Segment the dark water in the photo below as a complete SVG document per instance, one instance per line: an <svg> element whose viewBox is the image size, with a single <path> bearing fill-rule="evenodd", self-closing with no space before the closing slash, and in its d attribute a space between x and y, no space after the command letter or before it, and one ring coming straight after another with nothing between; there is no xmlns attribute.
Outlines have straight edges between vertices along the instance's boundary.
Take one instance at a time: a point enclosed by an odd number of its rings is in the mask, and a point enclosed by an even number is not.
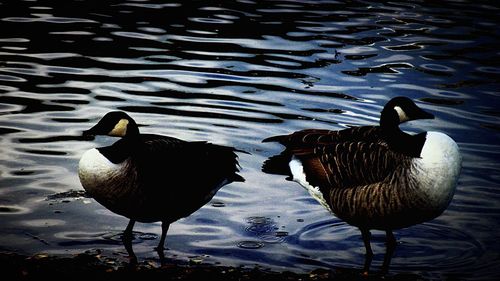
<svg viewBox="0 0 500 281"><path fill-rule="evenodd" d="M173 224L168 234L166 256L175 260L228 265L260 266L266 268L304 272L317 268L362 268L364 249L358 230L333 217L298 185L260 171L262 162L282 149L278 144L260 143L263 138L307 128L337 129L377 123L381 108L390 97L402 95L415 99L421 107L436 115L436 119L414 122L404 126L407 131L435 130L446 132L459 144L464 160L456 194L449 208L435 220L395 232L399 244L391 265L391 273L416 273L426 278L499 279L500 177L499 156L500 114L499 8L495 1L368 2L364 1L201 1L165 3L161 1L0 1L0 250L21 253L71 254L91 249L107 249L119 256L126 256L119 237L128 220L111 213L83 194L76 171L79 158L86 149L110 142L103 138L93 142L78 140L81 131L90 127L106 112L117 109L129 112L141 126L143 132L165 134L188 140L205 140L233 146L252 153L239 155L246 183L235 183L222 188L210 203L192 215ZM134 248L140 259L156 260L155 246L160 232L160 224L137 224ZM374 270L381 265L384 248L384 233L373 232Z"/></svg>

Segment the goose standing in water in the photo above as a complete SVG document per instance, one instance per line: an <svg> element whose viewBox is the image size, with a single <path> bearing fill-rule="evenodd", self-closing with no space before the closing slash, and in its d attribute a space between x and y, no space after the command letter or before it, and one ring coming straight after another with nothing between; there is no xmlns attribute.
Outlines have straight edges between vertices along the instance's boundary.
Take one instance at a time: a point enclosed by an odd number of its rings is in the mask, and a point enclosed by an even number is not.
<svg viewBox="0 0 500 281"><path fill-rule="evenodd" d="M123 236L123 241L128 253L135 263L136 259L131 243L133 236L132 231L136 221L147 223L161 221L162 231L157 250L162 262L165 238L170 224L179 219L190 215L209 201L221 187L234 181L245 181L238 173L237 149L203 142L190 142L166 136L150 134L141 134L135 121L125 113L120 111L108 112L93 128L83 132L86 136L107 135L121 138L110 146L90 149L83 154L79 163L78 174L82 185L88 194L105 207L115 213L130 219Z"/></svg>
<svg viewBox="0 0 500 281"><path fill-rule="evenodd" d="M419 119L431 119L435 116L422 110L411 99L404 97L395 97L386 104L381 113L379 126L366 126L350 128L338 131L320 130L305 130L286 135L267 138L264 142L278 142L286 147L282 153L267 159L263 166L263 172L286 175L307 189L311 195L336 216L348 223L360 229L366 250L364 273L368 273L373 255L370 244L370 229L386 231L387 247L382 269L383 273L387 272L392 254L396 245L392 230L403 228L430 220L441 214L448 206L453 196L461 168L461 157L457 144L448 136L439 132L424 132L413 135L403 132L398 125L407 121Z"/></svg>

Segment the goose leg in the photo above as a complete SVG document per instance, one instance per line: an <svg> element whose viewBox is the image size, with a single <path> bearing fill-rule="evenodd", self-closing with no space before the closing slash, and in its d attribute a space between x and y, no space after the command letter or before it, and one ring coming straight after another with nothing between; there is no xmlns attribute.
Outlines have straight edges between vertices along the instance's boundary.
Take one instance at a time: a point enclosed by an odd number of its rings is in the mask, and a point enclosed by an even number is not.
<svg viewBox="0 0 500 281"><path fill-rule="evenodd" d="M133 234L132 232L135 222L134 220L130 220L124 232L123 231L122 241L128 254L130 259L130 263L134 264L137 263L137 258L133 250L132 246Z"/></svg>
<svg viewBox="0 0 500 281"><path fill-rule="evenodd" d="M158 246L157 245L156 250L158 254L160 259L160 263L163 265L165 261L164 250L164 245L166 237L169 227L170 224L164 221L162 223L162 232Z"/></svg>
<svg viewBox="0 0 500 281"><path fill-rule="evenodd" d="M169 223L163 221L162 224L162 232L160 240L158 245L156 249L159 250L163 250L164 248L164 244L166 239L166 235L168 231L169 227Z"/></svg>
<svg viewBox="0 0 500 281"><path fill-rule="evenodd" d="M382 267L382 274L384 274L384 275L388 273L391 260L397 244L397 242L392 231L393 230L386 230L386 252L384 257L384 261Z"/></svg>
<svg viewBox="0 0 500 281"><path fill-rule="evenodd" d="M363 271L363 275L368 275L369 269L370 266L372 261L373 255L373 251L372 251L370 243L371 235L370 231L367 229L360 229L361 231L362 236L364 244L366 250L364 267Z"/></svg>

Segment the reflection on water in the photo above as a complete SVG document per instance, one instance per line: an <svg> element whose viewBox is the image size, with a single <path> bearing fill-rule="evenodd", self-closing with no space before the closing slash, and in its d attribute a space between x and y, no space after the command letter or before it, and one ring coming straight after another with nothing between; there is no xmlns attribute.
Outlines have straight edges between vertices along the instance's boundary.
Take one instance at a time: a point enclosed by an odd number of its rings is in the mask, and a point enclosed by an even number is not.
<svg viewBox="0 0 500 281"><path fill-rule="evenodd" d="M171 226L167 256L183 261L200 256L204 262L252 266L256 264L279 270L307 271L316 268L362 268L363 246L356 230L333 218L300 188L283 182L282 177L262 174L259 167L266 158L279 152L281 146L259 143L263 138L308 128L336 129L377 123L380 110L388 99L401 94L420 101L419 105L437 115L434 121L404 125L403 129L413 132L424 130L444 131L457 141L465 160L454 199L445 214L430 222L396 232L399 244L390 272L416 272L428 278L461 277L495 279L500 275L496 266L500 260L495 231L500 226L499 193L499 75L497 18L499 7L490 1L389 2L331 1L236 1L227 3L139 1L113 1L101 2L35 0L0 3L0 249L30 254L39 252L60 253L85 251L91 248L105 248L124 256L123 246L108 237L118 234L128 221L109 212L91 199L75 194L46 201L47 196L80 189L76 173L78 160L83 152L93 145L77 137L107 111L118 109L128 111L137 120L141 120L141 131L233 146L252 153L239 158L246 183L236 183L221 189L212 202ZM134 249L139 257L155 258L153 248L159 241L135 238ZM160 224L143 224L134 229L139 233L159 233ZM373 246L375 253L383 252L384 239L375 232ZM265 218L260 224L248 218Z"/></svg>

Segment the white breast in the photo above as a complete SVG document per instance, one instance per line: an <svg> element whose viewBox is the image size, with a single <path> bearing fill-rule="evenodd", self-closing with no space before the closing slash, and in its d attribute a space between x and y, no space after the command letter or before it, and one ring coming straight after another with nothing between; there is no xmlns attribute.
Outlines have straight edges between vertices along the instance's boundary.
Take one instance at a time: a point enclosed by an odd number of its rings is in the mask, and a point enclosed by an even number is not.
<svg viewBox="0 0 500 281"><path fill-rule="evenodd" d="M105 186L107 181L119 174L122 168L122 164L115 164L110 161L96 149L94 148L85 152L80 159L78 172L81 183L85 190L91 195L99 192L98 189L104 185Z"/></svg>
<svg viewBox="0 0 500 281"><path fill-rule="evenodd" d="M457 144L448 136L439 132L428 132L426 138L421 154L421 158L416 158L413 163L414 164L412 172L419 183L420 188L425 194L431 207L437 210L444 210L448 205L453 197L461 168L462 159Z"/></svg>

